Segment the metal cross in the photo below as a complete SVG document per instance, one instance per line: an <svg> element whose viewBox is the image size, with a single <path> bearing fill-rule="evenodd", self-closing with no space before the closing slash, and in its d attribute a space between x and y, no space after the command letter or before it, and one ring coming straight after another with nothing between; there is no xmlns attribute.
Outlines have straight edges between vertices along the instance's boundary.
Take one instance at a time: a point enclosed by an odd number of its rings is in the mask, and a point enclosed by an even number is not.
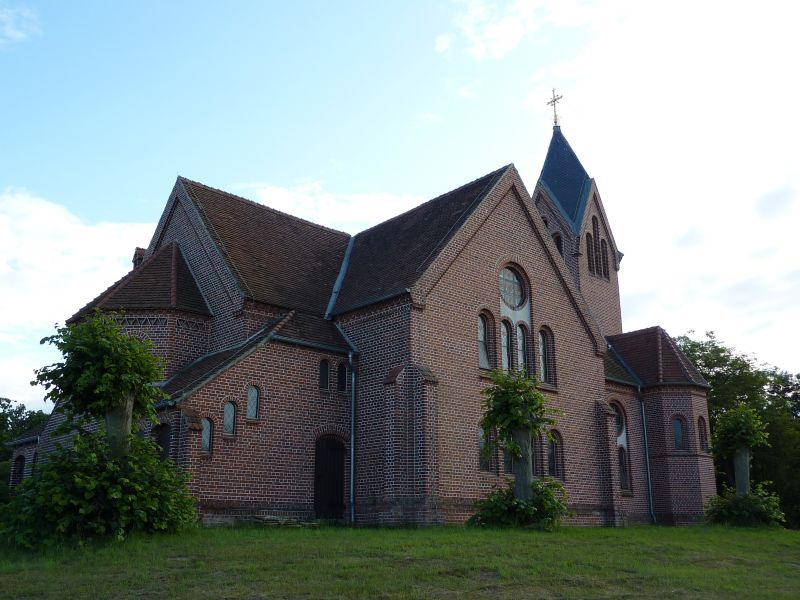
<svg viewBox="0 0 800 600"><path fill-rule="evenodd" d="M558 118L556 110L556 106L558 102L564 97L561 95L556 96L554 87L552 91L553 95L551 100L547 104L553 106L554 116L554 126L558 126Z"/></svg>

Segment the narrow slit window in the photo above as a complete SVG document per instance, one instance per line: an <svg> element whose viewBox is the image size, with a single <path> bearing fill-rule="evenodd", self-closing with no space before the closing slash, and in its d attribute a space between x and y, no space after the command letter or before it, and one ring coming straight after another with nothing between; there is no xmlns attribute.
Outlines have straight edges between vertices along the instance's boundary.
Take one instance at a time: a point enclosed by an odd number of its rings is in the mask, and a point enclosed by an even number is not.
<svg viewBox="0 0 800 600"><path fill-rule="evenodd" d="M527 331L525 327L519 324L516 331L517 351L517 367L520 372L524 372L526 375L529 374Z"/></svg>
<svg viewBox="0 0 800 600"><path fill-rule="evenodd" d="M604 278L609 279L609 265L608 250L606 240L602 240L601 243L602 267L602 273Z"/></svg>
<svg viewBox="0 0 800 600"><path fill-rule="evenodd" d="M674 444L676 450L687 450L684 424L681 417L674 417L672 422L673 426Z"/></svg>
<svg viewBox="0 0 800 600"><path fill-rule="evenodd" d="M319 388L322 390L329 390L330 386L330 366L328 360L321 360L319 368Z"/></svg>
<svg viewBox="0 0 800 600"><path fill-rule="evenodd" d="M207 418L202 418L202 426L201 447L203 451L209 453L212 451L213 437L213 424L211 420Z"/></svg>
<svg viewBox="0 0 800 600"><path fill-rule="evenodd" d="M487 317L484 315L479 315L478 322L478 340L479 362L480 368L486 369L490 369L491 367L489 348L490 331Z"/></svg>
<svg viewBox="0 0 800 600"><path fill-rule="evenodd" d="M223 419L223 434L228 435L235 435L236 413L236 405L232 402L226 402L224 406Z"/></svg>
<svg viewBox="0 0 800 600"><path fill-rule="evenodd" d="M347 387L347 366L343 363L339 363L337 370L337 390L340 392L345 392Z"/></svg>
<svg viewBox="0 0 800 600"><path fill-rule="evenodd" d="M502 370L507 371L510 369L512 352L512 343L511 328L509 323L505 321L502 322L501 332Z"/></svg>
<svg viewBox="0 0 800 600"><path fill-rule="evenodd" d="M595 272L595 267L594 248L592 234L588 233L587 232L586 238L587 262L589 273L594 274Z"/></svg>
<svg viewBox="0 0 800 600"><path fill-rule="evenodd" d="M247 399L247 415L246 415L248 419L257 419L259 411L259 396L260 396L258 388L252 385L248 390Z"/></svg>

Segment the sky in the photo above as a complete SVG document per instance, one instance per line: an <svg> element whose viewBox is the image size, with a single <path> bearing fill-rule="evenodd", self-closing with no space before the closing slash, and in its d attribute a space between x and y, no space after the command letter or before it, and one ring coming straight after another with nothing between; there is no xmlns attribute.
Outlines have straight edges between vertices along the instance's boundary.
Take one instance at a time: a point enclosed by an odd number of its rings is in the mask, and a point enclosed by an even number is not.
<svg viewBox="0 0 800 600"><path fill-rule="evenodd" d="M660 325L673 335L713 330L724 343L788 371L800 372L800 246L795 239L800 218L800 98L798 77L800 4L781 2L512 0L426 0L398 2L186 2L26 1L0 0L0 395L46 410L43 388L29 386L34 369L59 360L58 353L38 341L130 269L134 247L147 245L178 174L353 234L513 161L530 191L536 184L552 132L551 89L564 96L558 107L562 130L597 186L623 259L620 277L624 330Z"/></svg>

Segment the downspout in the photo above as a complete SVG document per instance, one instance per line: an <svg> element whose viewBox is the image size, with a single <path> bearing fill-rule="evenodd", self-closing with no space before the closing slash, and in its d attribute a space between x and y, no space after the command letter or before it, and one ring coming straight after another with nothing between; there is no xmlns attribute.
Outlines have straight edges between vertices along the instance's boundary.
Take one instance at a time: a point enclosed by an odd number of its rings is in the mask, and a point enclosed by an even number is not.
<svg viewBox="0 0 800 600"><path fill-rule="evenodd" d="M350 520L352 525L355 525L356 514L355 507L355 470L356 440L356 414L357 382L356 371L354 363L354 353L352 350L348 352L348 357L351 379L350 434L349 496L350 510Z"/></svg>
<svg viewBox="0 0 800 600"><path fill-rule="evenodd" d="M652 525L656 523L654 508L650 463L649 446L644 400L641 391L641 386L637 384L637 394L639 398L641 411L644 438L644 442L646 465L646 470L648 490L648 502L651 521Z"/></svg>

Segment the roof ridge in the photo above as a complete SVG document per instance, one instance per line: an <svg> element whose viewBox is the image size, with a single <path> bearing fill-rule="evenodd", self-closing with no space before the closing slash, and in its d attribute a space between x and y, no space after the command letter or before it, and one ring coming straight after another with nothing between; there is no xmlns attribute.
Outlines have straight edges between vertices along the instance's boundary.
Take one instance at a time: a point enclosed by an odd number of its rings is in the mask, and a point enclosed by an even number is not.
<svg viewBox="0 0 800 600"><path fill-rule="evenodd" d="M629 336L640 335L651 332L658 329L664 329L660 326L657 325L649 327L613 335L607 337L612 338L617 338L625 336Z"/></svg>
<svg viewBox="0 0 800 600"><path fill-rule="evenodd" d="M224 190L207 185L202 183L179 175L178 178L186 182L229 197L241 202L252 205L257 208L266 210L274 213L278 215L286 217L323 230L349 237L353 237L346 232L335 229L276 209L267 205Z"/></svg>
<svg viewBox="0 0 800 600"><path fill-rule="evenodd" d="M423 207L446 196L454 193L482 179L495 175L499 172L513 166L513 163L508 163L502 167L474 179L442 194L424 202L406 211L370 227L357 233L354 238L382 226L422 208Z"/></svg>

